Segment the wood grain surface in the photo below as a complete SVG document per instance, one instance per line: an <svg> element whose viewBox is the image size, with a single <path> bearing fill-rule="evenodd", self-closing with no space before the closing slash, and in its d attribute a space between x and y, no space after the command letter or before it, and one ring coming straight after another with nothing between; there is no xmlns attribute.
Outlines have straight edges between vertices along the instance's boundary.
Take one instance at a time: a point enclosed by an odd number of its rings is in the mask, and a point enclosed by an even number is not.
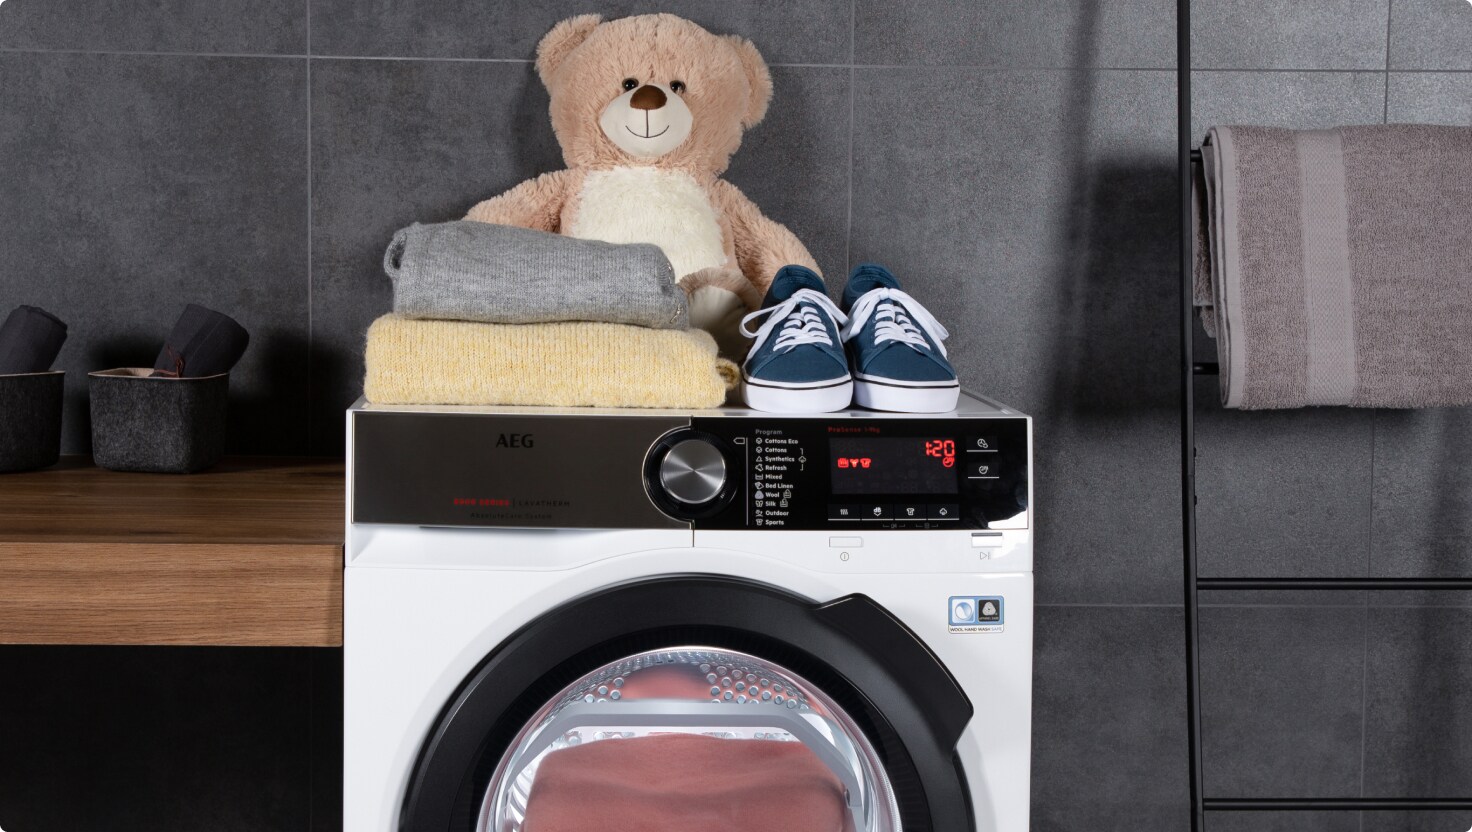
<svg viewBox="0 0 1472 832"><path fill-rule="evenodd" d="M125 474L94 468L87 459L66 459L53 469L0 476L0 643L91 644L340 646L342 597L343 465L337 461L233 457L204 473L191 475Z"/></svg>

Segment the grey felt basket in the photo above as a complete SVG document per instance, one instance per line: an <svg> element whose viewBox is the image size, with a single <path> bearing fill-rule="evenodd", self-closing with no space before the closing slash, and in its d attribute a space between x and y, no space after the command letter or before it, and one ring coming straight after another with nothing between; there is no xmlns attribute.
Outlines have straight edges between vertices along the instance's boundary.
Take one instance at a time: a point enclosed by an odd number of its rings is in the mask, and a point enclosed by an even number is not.
<svg viewBox="0 0 1472 832"><path fill-rule="evenodd" d="M0 473L34 470L55 464L59 459L63 403L64 371L0 375Z"/></svg>
<svg viewBox="0 0 1472 832"><path fill-rule="evenodd" d="M228 403L228 373L198 378L152 377L149 368L123 368L89 373L94 464L109 470L166 473L190 473L206 469L220 460L224 452Z"/></svg>

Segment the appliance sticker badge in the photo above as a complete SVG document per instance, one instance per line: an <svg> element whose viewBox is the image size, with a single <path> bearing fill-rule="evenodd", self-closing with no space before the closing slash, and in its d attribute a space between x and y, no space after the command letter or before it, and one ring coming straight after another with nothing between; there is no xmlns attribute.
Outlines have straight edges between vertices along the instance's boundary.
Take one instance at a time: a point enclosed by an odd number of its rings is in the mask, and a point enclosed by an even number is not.
<svg viewBox="0 0 1472 832"><path fill-rule="evenodd" d="M999 596L951 596L948 602L948 611L949 633L956 634L1000 633L1004 631L1004 598Z"/></svg>

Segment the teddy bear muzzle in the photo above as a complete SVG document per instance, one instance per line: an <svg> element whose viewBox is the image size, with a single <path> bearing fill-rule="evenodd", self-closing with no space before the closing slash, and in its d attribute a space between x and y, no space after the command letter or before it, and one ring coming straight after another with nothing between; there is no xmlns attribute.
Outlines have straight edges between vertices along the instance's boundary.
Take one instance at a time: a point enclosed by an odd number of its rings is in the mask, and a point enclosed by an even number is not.
<svg viewBox="0 0 1472 832"><path fill-rule="evenodd" d="M693 115L680 96L667 87L659 84L646 83L621 95L607 104L600 117L599 124L603 132L617 147L634 157L649 159L661 157L679 147L690 134L693 126Z"/></svg>

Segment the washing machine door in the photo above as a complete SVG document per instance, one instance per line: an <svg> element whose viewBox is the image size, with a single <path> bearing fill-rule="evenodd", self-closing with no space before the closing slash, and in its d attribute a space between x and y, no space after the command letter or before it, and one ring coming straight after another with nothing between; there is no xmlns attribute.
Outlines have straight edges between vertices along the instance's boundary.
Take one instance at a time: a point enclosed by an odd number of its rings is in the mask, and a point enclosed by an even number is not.
<svg viewBox="0 0 1472 832"><path fill-rule="evenodd" d="M578 599L533 622L488 656L444 708L419 754L400 819L402 832L564 832L581 829L735 827L890 832L971 830L974 825L955 745L972 713L970 703L934 654L892 615L863 595L819 605L770 587L731 579L671 578L627 584Z"/></svg>

